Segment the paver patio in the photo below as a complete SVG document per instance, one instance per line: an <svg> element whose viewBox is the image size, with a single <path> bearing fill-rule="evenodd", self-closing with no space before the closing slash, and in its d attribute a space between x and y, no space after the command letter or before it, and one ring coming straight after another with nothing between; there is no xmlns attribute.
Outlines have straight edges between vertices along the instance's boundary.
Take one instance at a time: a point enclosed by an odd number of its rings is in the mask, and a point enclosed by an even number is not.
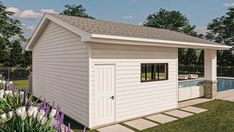
<svg viewBox="0 0 234 132"><path fill-rule="evenodd" d="M124 124L125 124L136 129L141 130L142 130L153 127L159 125L157 124L152 122L144 119L135 119L137 120L127 121L129 122L124 122Z"/></svg>
<svg viewBox="0 0 234 132"><path fill-rule="evenodd" d="M205 109L204 109L192 106L188 106L190 107L179 108L182 110L194 113L199 114L197 113L201 113L209 110Z"/></svg>
<svg viewBox="0 0 234 132"><path fill-rule="evenodd" d="M169 115L180 118L183 118L194 115L191 113L179 110L171 110L173 111L163 112L168 115Z"/></svg>
<svg viewBox="0 0 234 132"><path fill-rule="evenodd" d="M155 115L154 115L146 117L146 118L151 120L162 124L170 122L177 120L177 118L169 116L162 114L157 114Z"/></svg>
<svg viewBox="0 0 234 132"><path fill-rule="evenodd" d="M134 132L134 131L126 127L119 124L115 124L117 125L114 125L102 128L98 129L99 132Z"/></svg>

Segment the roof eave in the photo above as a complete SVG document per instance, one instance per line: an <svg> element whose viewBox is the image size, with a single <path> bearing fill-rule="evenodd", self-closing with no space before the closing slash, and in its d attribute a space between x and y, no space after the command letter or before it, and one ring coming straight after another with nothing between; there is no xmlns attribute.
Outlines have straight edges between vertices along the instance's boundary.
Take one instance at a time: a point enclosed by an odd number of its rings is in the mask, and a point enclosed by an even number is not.
<svg viewBox="0 0 234 132"><path fill-rule="evenodd" d="M216 44L200 43L195 43L178 41L160 40L154 39L136 38L132 37L116 36L108 35L96 34L92 34L90 40L86 40L90 42L104 43L121 44L135 45L152 46L172 47L181 48L198 48L207 49L224 50L229 50L233 47L229 46L220 44L221 45Z"/></svg>

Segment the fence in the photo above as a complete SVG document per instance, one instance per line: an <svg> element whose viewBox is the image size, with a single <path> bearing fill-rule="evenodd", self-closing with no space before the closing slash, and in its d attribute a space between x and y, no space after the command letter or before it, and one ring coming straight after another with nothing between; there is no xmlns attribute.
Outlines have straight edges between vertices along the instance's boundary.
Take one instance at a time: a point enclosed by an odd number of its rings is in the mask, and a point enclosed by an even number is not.
<svg viewBox="0 0 234 132"><path fill-rule="evenodd" d="M26 68L0 68L0 78L2 75L2 79L3 78L6 80L13 80L11 81L18 80L27 80L29 75L31 71Z"/></svg>
<svg viewBox="0 0 234 132"><path fill-rule="evenodd" d="M198 74L200 78L201 77L204 77L204 66L191 66L183 65L179 65L179 74ZM217 69L217 76L226 77L234 77L234 66L218 66Z"/></svg>

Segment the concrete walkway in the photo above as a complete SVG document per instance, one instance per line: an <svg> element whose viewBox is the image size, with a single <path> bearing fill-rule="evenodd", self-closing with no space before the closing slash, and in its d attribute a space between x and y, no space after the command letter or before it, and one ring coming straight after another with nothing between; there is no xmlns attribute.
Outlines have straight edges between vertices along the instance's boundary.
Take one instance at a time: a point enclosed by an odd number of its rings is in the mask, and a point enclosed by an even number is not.
<svg viewBox="0 0 234 132"><path fill-rule="evenodd" d="M104 127L97 130L100 132L134 132L134 130L143 130L167 123L181 119L187 117L195 115L199 113L205 112L208 110L192 106L187 106L189 107L185 107L175 110L173 110L158 114L156 114L149 116L133 120L129 121L123 122L124 126L120 124L116 124L111 126Z"/></svg>
<svg viewBox="0 0 234 132"><path fill-rule="evenodd" d="M212 101L213 99L199 98L190 100L187 101L179 102L179 108L190 106L202 103Z"/></svg>
<svg viewBox="0 0 234 132"><path fill-rule="evenodd" d="M217 93L216 99L220 99L221 100L234 102L234 89L230 89L232 90L228 90L220 92Z"/></svg>

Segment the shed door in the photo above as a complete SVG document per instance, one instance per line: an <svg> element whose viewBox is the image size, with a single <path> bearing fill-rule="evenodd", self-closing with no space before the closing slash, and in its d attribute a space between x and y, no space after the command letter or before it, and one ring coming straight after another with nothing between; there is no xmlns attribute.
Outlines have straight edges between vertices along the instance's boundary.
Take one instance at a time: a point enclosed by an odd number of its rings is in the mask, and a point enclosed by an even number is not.
<svg viewBox="0 0 234 132"><path fill-rule="evenodd" d="M115 65L95 65L95 124L97 125L101 125L101 124L113 122L115 119Z"/></svg>

